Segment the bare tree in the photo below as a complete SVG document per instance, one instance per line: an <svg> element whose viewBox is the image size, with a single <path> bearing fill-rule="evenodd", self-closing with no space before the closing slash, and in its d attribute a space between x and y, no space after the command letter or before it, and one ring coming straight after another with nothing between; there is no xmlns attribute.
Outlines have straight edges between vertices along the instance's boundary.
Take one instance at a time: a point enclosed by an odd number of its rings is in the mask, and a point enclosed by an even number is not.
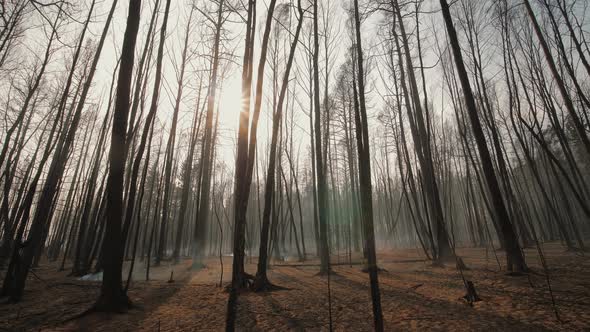
<svg viewBox="0 0 590 332"><path fill-rule="evenodd" d="M105 243L102 247L102 255L106 258L103 263L104 271L100 295L95 306L97 311L118 311L125 310L129 307L130 303L122 288L122 269L124 245L122 234L123 202L122 203L123 191L124 171L127 152L122 148L126 146L126 137L127 121L129 110L130 89L133 70L135 46L139 27L141 0L130 0L129 9L121 56L121 63L119 71L112 129L109 162L109 172L106 187L106 216Z"/></svg>
<svg viewBox="0 0 590 332"><path fill-rule="evenodd" d="M443 15L455 61L455 64L462 88L469 117L473 133L475 137L486 181L494 207L495 218L500 225L503 236L504 245L507 252L507 267L509 271L519 272L526 271L527 267L512 223L502 197L498 181L495 175L492 162L481 125L475 102L465 67L457 35L450 12L449 6L446 0L440 0Z"/></svg>

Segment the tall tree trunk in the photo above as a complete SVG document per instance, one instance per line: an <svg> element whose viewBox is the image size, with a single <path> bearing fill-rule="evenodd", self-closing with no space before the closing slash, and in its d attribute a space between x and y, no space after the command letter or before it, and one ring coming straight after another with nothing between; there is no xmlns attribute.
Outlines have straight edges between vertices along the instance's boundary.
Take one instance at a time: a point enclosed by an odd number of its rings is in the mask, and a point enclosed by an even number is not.
<svg viewBox="0 0 590 332"><path fill-rule="evenodd" d="M10 298L14 301L19 301L25 286L26 279L31 265L36 254L38 255L44 243L44 234L50 220L51 213L58 187L61 180L80 119L84 101L81 99L73 118L70 127L59 140L58 145L51 163L31 225L27 241L29 244L24 247L22 259L16 271L15 283L9 292ZM85 35L94 7L95 1L93 1L81 33L68 77L59 104L57 114L62 114L65 108L77 63L80 55ZM93 69L96 68L100 52L98 52L93 63ZM88 91L90 84L87 80L83 94ZM92 69L91 76L95 72ZM102 36L106 35L105 30ZM85 94L81 97L86 98Z"/></svg>
<svg viewBox="0 0 590 332"><path fill-rule="evenodd" d="M276 169L277 145L279 130L282 119L283 107L289 81L290 73L303 22L303 11L299 0L298 5L299 18L295 34L292 42L288 59L282 83L276 110L273 116L273 124L271 137L271 141L265 186L263 219L260 237L260 244L259 255L256 278L252 287L255 291L263 291L272 289L272 286L268 280L267 275L268 253L268 243L272 202L274 195Z"/></svg>
<svg viewBox="0 0 590 332"><path fill-rule="evenodd" d="M140 18L141 0L130 0L128 17L124 36L114 112L109 160L109 173L106 188L106 227L102 250L104 272L100 294L94 308L99 311L115 312L128 309L130 303L122 288L122 269L124 245L122 234L123 202L123 186L126 157L125 149L126 143L126 133L128 118L135 50Z"/></svg>
<svg viewBox="0 0 590 332"><path fill-rule="evenodd" d="M375 237L373 225L373 217L371 171L371 164L368 129L368 121L366 109L364 77L365 78L360 19L358 0L354 0L354 12L357 68L358 72L357 78L359 94L360 110L360 114L355 114L356 129L357 135L357 146L359 157L359 175L361 192L361 198L363 225L363 229L365 237L368 262L368 267L373 308L374 327L376 331L383 331L383 320L378 279L378 270L376 258Z"/></svg>
<svg viewBox="0 0 590 332"><path fill-rule="evenodd" d="M326 178L324 174L324 163L322 150L321 119L320 92L319 69L319 40L318 21L319 17L318 0L313 0L313 28L314 32L313 63L313 77L314 87L313 91L315 119L314 125L315 141L315 159L317 183L318 216L319 226L319 253L321 266L320 269L320 275L328 274L330 269L329 265L328 228L328 214L327 197Z"/></svg>
<svg viewBox="0 0 590 332"><path fill-rule="evenodd" d="M498 181L494 172L493 165L489 150L487 146L477 110L474 97L471 88L467 72L464 64L461 50L457 35L452 19L449 6L446 0L440 0L441 7L453 54L457 71L462 88L469 117L481 160L483 170L494 208L494 214L500 226L504 240L504 245L506 250L507 266L509 271L519 272L526 271L527 267L514 228L503 200Z"/></svg>
<svg viewBox="0 0 590 332"><path fill-rule="evenodd" d="M183 91L183 80L186 66L187 52L189 34L187 27L182 54L181 66L178 81L178 89L173 112L171 128L169 134L164 162L165 167L164 180L164 192L160 233L160 239L155 261L157 267L165 254L166 246L166 238L169 214L169 206L172 177L172 166L174 158L174 154L178 114ZM166 1L166 9L164 19L160 33L160 44L158 52L156 78L157 85L154 90L154 96L158 95L157 91L160 87L159 85L160 81L164 47L164 41L166 37L166 29L170 4L170 0ZM152 108L157 107L157 98L152 98ZM191 6L191 18L192 16L192 11L194 7Z"/></svg>
<svg viewBox="0 0 590 332"><path fill-rule="evenodd" d="M428 114L424 113L418 92L418 88L416 80L406 33L399 5L397 0L392 0L399 25L405 58L406 72L408 76L408 81L410 85L410 91L405 91L405 95L411 95L411 106L409 96L406 97L406 106L413 138L421 168L422 183L424 187L427 200L427 209L435 226L437 249L437 255L434 262L440 264L448 260L454 255L451 251L442 208L440 194L434 169L433 155L430 138L428 122ZM403 66L400 53L400 66ZM405 87L405 82L402 82L402 87Z"/></svg>
<svg viewBox="0 0 590 332"><path fill-rule="evenodd" d="M199 199L199 208L197 218L197 226L195 232L195 236L192 257L193 255L193 267L198 267L202 265L202 259L204 255L206 236L205 232L207 228L210 209L211 165L213 145L212 142L213 137L212 133L213 129L213 118L215 106L217 88L221 32L223 21L223 12L224 0L220 0L217 15L215 30L211 76L209 87L207 103L207 110L205 122L205 129L202 154L201 159L202 174Z"/></svg>
<svg viewBox="0 0 590 332"><path fill-rule="evenodd" d="M201 101L202 78L199 83L199 86L195 111L189 142L189 147L188 152L184 166L184 172L182 181L183 185L179 210L178 226L176 236L176 241L173 256L175 262L178 262L180 253L185 220L189 201L189 196L191 191L193 167L193 160L198 134L200 130L202 116L203 112L199 112Z"/></svg>

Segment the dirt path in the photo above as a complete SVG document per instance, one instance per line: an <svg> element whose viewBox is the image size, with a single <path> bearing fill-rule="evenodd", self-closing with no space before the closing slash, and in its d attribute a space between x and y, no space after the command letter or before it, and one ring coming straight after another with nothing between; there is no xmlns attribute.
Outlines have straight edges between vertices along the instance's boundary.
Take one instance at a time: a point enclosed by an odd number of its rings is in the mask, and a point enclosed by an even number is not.
<svg viewBox="0 0 590 332"><path fill-rule="evenodd" d="M534 250L527 250L528 261L535 272L527 277L511 277L498 270L495 258L485 255L485 249L466 249L459 252L471 270L464 272L465 278L473 281L482 301L471 307L461 298L465 293L461 277L454 267L433 268L412 250L379 253L379 265L387 270L379 274L383 312L386 330L428 330L479 331L504 330L527 331L562 330L585 330L590 328L590 260L586 257L566 252L557 245L546 245L545 249L551 270L552 285L561 322L556 320L543 271L539 267ZM141 267L135 275L130 292L135 308L125 315L94 314L64 323L69 318L89 308L98 295L99 283L78 281L67 276L67 272L55 272L55 266L47 263L34 272L39 278L32 276L22 302L16 305L0 304L0 331L42 330L52 331L221 331L224 327L227 293L218 286L220 271L217 259L211 259L207 268L195 272L189 271L190 260L179 265L155 267L150 274L155 280L147 282ZM318 276L317 260L303 263L282 263L268 271L271 281L288 289L265 294L245 293L240 295L238 303L238 326L241 331L325 331L329 330L328 278ZM367 273L361 272L362 264L334 266L334 274L330 276L333 326L336 331L372 331L372 310ZM229 257L224 259L224 285L229 283L231 262ZM245 267L253 273L256 266L252 262ZM173 269L175 282L167 282Z"/></svg>

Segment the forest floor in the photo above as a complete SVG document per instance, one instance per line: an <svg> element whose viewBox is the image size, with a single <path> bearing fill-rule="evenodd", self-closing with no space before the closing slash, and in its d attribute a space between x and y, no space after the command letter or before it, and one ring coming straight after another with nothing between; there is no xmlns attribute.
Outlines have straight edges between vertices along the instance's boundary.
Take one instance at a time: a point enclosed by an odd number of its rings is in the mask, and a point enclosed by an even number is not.
<svg viewBox="0 0 590 332"><path fill-rule="evenodd" d="M544 253L550 268L551 284L560 320L556 319L546 280L535 248L526 250L527 260L534 272L526 276L508 276L499 269L494 254L483 249L460 249L459 254L471 270L464 272L465 278L473 282L481 300L471 306L462 298L466 293L461 276L455 266L433 267L418 250L397 250L378 253L379 266L385 270L379 274L385 330L414 330L491 331L502 330L523 331L564 330L573 331L590 329L590 256L566 251L558 244L544 244ZM129 293L135 307L126 314L92 314L76 319L71 318L91 307L99 292L100 282L82 281L67 276L68 272L58 272L55 264L43 264L30 275L23 300L17 304L0 304L0 331L138 331L183 331L224 330L227 294L219 285L220 271L219 258L211 258L204 269L194 272L189 270L191 262L187 260L177 265L166 263L150 271L151 281L132 281ZM319 269L317 260L312 259L303 263L292 261L274 264L268 275L272 282L288 289L269 293L241 293L238 302L238 326L240 331L329 330L328 277L315 276ZM345 255L332 257L334 274L330 277L333 328L339 331L372 331L372 309L367 275L360 264L349 265ZM223 286L230 282L231 257L224 257ZM133 280L145 280L143 268L138 266ZM255 272L255 262L248 261L246 271ZM174 282L168 282L172 269L174 273ZM504 263L503 255L498 254L500 262Z"/></svg>

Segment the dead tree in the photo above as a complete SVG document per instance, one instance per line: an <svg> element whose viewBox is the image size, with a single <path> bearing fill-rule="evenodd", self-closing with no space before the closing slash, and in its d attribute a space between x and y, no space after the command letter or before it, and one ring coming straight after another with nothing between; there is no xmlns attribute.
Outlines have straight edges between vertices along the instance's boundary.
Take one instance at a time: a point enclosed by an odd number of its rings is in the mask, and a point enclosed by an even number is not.
<svg viewBox="0 0 590 332"><path fill-rule="evenodd" d="M455 28L452 19L449 6L446 0L440 0L441 8L449 38L450 45L453 53L458 76L462 87L468 114L482 164L483 171L494 208L494 215L502 231L507 260L507 267L509 271L520 272L526 271L527 267L514 228L507 210L501 193L499 184L495 174L491 157L485 138L477 110L474 97L471 88L467 72L464 64L460 46Z"/></svg>
<svg viewBox="0 0 590 332"><path fill-rule="evenodd" d="M321 265L319 275L328 274L330 269L329 264L330 259L328 241L328 224L327 189L322 149L321 118L319 68L319 52L320 54L318 21L319 17L318 0L313 0L313 60L313 101L315 116L314 122L315 166L317 182L318 218L319 226L319 254Z"/></svg>
<svg viewBox="0 0 590 332"><path fill-rule="evenodd" d="M375 238L373 223L372 188L370 148L368 122L365 97L365 78L361 31L361 23L359 9L358 0L354 0L355 44L358 75L353 82L353 90L358 84L358 96L359 104L358 111L355 112L355 118L359 164L359 174L361 201L361 214L363 221L363 229L365 237L365 245L367 254L373 312L374 324L375 331L383 331L383 321L380 295L378 279L378 269L376 257Z"/></svg>
<svg viewBox="0 0 590 332"><path fill-rule="evenodd" d="M273 115L273 123L269 156L265 186L264 199L264 208L262 226L260 237L260 246L258 264L256 278L252 287L256 291L261 291L270 290L273 288L267 277L268 251L268 243L270 224L271 207L274 194L276 169L277 144L279 128L282 120L283 107L289 80L290 73L294 58L304 18L300 0L298 2L298 22L292 42L286 67L282 83L276 110Z"/></svg>
<svg viewBox="0 0 590 332"><path fill-rule="evenodd" d="M49 168L46 180L43 186L41 194L29 232L27 240L27 244L24 248L21 262L18 264L18 268L14 271L15 275L13 286L9 289L3 290L8 293L13 301L19 301L22 295L29 270L35 256L40 254L41 249L44 244L47 225L51 220L50 216L59 184L63 175L68 158L71 146L73 142L84 103L83 101L78 107L70 124L70 127L58 141L54 156ZM77 63L80 56L85 34L93 12L95 1L93 1L79 39L76 51L73 58L71 68L58 105L57 115L51 135L55 132L56 125L60 116L65 110ZM87 82L84 93L87 92L91 82ZM94 70L98 61L98 56L95 56Z"/></svg>
<svg viewBox="0 0 590 332"><path fill-rule="evenodd" d="M140 18L141 0L129 0L129 9L123 43L115 103L109 159L109 172L106 187L106 226L102 251L104 272L100 295L93 309L100 311L115 312L126 310L130 306L130 302L122 288L122 269L124 246L122 234L123 204L123 186L126 157L125 149L127 124L130 100L135 48L139 26Z"/></svg>
<svg viewBox="0 0 590 332"><path fill-rule="evenodd" d="M206 235L205 233L207 228L210 209L211 173L211 167L213 144L213 118L216 100L216 96L218 85L219 53L221 38L222 27L224 22L224 0L219 0L216 19L207 18L213 23L215 31L210 81L209 86L207 100L207 110L205 119L205 123L203 143L203 148L201 152L201 179L199 199L199 207L197 217L197 221L194 234L195 235L192 254L193 262L193 269L202 266L202 259L204 255Z"/></svg>

